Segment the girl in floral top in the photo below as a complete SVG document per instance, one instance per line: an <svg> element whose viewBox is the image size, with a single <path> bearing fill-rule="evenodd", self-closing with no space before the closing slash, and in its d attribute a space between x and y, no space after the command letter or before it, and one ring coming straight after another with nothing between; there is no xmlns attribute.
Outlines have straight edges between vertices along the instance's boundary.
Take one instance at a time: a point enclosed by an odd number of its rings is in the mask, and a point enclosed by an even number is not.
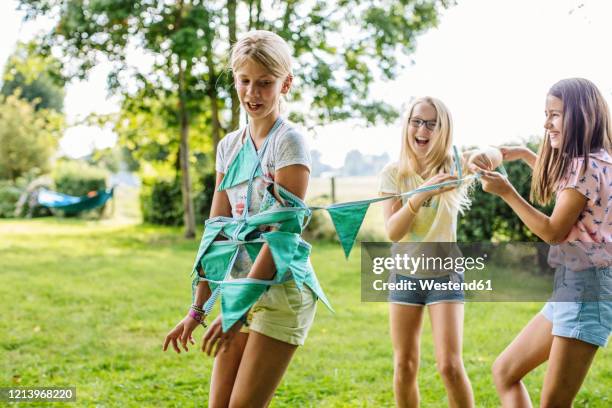
<svg viewBox="0 0 612 408"><path fill-rule="evenodd" d="M524 159L534 170L530 199L543 204L550 202L554 196L556 204L550 217L538 211L520 196L506 178L498 173L482 170L483 189L501 197L533 232L546 242L557 245L551 248L548 261L557 268L554 298L559 302L548 302L497 359L493 367L494 378L503 406L514 407L531 406L528 392L521 380L525 375L547 360L548 365L541 394L541 406L571 406L589 369L598 348L606 345L612 326L612 216L609 210L612 199L612 166L611 149L612 126L609 109L599 90L587 79L574 78L560 81L551 87L546 100L546 134L537 156L528 149L519 147L501 148L505 160ZM560 298L559 293L567 293L569 288L573 289L577 299ZM595 287L598 298L586 298L584 294Z"/></svg>

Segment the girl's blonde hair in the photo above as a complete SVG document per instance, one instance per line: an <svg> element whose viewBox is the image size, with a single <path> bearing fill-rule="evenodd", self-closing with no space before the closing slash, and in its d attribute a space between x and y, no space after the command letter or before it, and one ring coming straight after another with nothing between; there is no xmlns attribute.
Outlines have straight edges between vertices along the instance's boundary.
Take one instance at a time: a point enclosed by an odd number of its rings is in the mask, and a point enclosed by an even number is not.
<svg viewBox="0 0 612 408"><path fill-rule="evenodd" d="M453 121L449 110L441 100L428 96L414 99L404 113L401 149L398 165L397 180L397 185L405 189L408 179L417 173L415 165L418 159L409 141L409 131L410 121L414 108L421 103L429 104L436 112L436 125L432 133L432 139L433 145L421 167L423 170L421 174L422 178L426 180L441 172L449 173L454 165L452 149L452 141ZM461 187L440 195L440 204L455 208L462 212L470 206L470 201L468 195L468 183L463 183Z"/></svg>
<svg viewBox="0 0 612 408"><path fill-rule="evenodd" d="M591 81L581 78L570 78L559 81L552 86L548 94L561 99L563 103L563 117L562 146L558 149L552 149L547 131L540 146L532 180L530 196L531 200L540 204L545 205L551 201L562 179L570 169L574 159L584 158L581 169L571 169L583 173L588 165L590 153L603 149L610 152L612 144L612 125L609 108L600 91Z"/></svg>
<svg viewBox="0 0 612 408"><path fill-rule="evenodd" d="M247 33L238 40L232 48L230 61L232 70L235 72L248 61L253 61L259 64L270 72L273 76L283 79L292 74L292 61L290 48L286 42L279 36L272 32L264 30L255 30Z"/></svg>

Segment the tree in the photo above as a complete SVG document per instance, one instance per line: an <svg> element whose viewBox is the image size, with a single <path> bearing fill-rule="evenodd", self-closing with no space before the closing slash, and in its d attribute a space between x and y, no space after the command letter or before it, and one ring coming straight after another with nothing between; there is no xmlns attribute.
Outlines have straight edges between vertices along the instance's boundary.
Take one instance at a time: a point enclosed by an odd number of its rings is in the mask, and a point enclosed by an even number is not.
<svg viewBox="0 0 612 408"><path fill-rule="evenodd" d="M13 95L19 88L21 98L33 103L36 109L49 109L59 112L63 110L65 80L61 74L61 65L59 60L48 55L43 55L37 51L37 45L35 41L28 43L18 43L16 50L8 59L3 76L3 81L1 93L6 96Z"/></svg>
<svg viewBox="0 0 612 408"><path fill-rule="evenodd" d="M115 68L109 77L110 88L127 95L132 88L165 93L166 100L175 99L182 189L184 210L185 236L194 237L194 222L189 170L190 152L189 128L199 121L202 113L207 111L213 147L217 145L222 134L238 126L240 109L231 76L225 72L230 48L240 33L254 28L274 30L292 45L297 63L296 76L308 89L295 88L294 101L305 101L309 109L294 110L289 118L311 125L361 116L367 124L381 120L388 122L398 117L396 110L383 102L370 100L368 91L376 69L384 79L392 79L401 68L397 57L399 53L410 54L414 49L416 35L437 24L438 8L448 6L444 0L410 0L322 1L288 0L282 3L274 0L219 1L181 0L160 2L147 0L114 0L85 2L77 0L19 0L20 6L29 19L42 15L59 16L57 24L47 38L48 44L59 48L78 65L72 75L84 77L102 56L114 63ZM127 51L136 47L155 57L152 67L146 70L127 66Z"/></svg>
<svg viewBox="0 0 612 408"><path fill-rule="evenodd" d="M18 93L7 97L0 96L0 179L8 179L14 184L19 177L29 174L36 175L46 172L49 168L49 161L56 148L63 126L63 117L56 112L45 110L35 111L34 105L20 98Z"/></svg>

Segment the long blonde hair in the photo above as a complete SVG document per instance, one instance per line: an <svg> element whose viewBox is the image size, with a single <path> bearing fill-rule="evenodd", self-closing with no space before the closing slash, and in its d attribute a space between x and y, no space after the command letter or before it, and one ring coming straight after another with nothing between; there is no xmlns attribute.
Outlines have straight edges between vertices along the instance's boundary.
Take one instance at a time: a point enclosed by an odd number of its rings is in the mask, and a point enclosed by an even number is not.
<svg viewBox="0 0 612 408"><path fill-rule="evenodd" d="M409 142L409 133L410 119L415 106L421 103L426 103L433 107L436 112L436 125L432 133L436 137L432 137L433 144L423 164L421 176L426 180L441 172L449 173L453 165L452 141L453 123L450 111L442 101L434 97L427 96L414 99L404 113L403 122L401 150L398 165L397 184L401 189L406 187L408 179L417 174L415 164L419 160ZM440 205L444 205L462 212L469 207L471 203L468 196L469 183L463 183L461 187L440 195Z"/></svg>

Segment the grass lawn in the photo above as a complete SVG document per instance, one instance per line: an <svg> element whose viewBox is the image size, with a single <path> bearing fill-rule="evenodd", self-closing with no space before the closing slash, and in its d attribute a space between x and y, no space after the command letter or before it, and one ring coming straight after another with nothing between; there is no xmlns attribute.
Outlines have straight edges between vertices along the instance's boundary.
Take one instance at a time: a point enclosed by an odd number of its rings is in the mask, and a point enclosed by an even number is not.
<svg viewBox="0 0 612 408"><path fill-rule="evenodd" d="M77 406L123 407L140 406L178 407L205 406L212 360L196 350L178 355L160 350L164 336L184 315L190 303L190 270L198 243L183 239L178 229L123 224L110 221L87 221L50 218L33 220L1 220L0 226L0 386L77 386ZM313 253L313 263L323 286L336 310L332 315L321 303L306 345L299 349L272 403L276 407L392 406L392 364L386 303L360 303L359 248L355 248L349 261L345 261L339 245L316 244ZM499 406L491 379L490 367L495 357L543 305L535 303L468 303L466 307L464 359L474 389L478 408ZM612 356L609 348L600 351L576 401L576 407L610 407L612 386ZM435 367L430 326L426 320L423 336L419 379L423 407L446 407L444 388ZM545 366L525 378L533 399L538 400ZM204 332L199 328L194 337L199 340Z"/></svg>

